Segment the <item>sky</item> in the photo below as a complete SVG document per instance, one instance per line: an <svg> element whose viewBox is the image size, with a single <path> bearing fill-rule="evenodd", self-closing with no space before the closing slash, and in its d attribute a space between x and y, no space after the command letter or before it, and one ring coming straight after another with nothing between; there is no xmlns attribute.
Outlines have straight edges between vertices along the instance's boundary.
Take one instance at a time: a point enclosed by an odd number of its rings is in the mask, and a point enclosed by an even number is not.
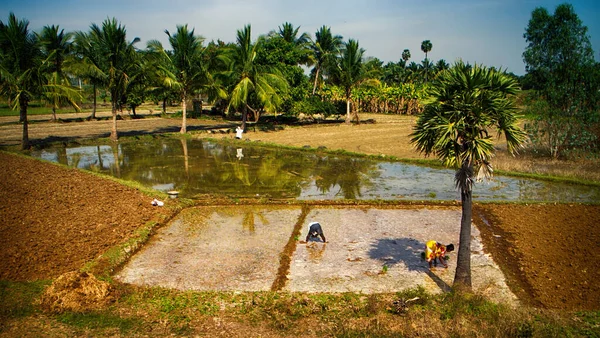
<svg viewBox="0 0 600 338"><path fill-rule="evenodd" d="M250 23L253 39L277 29L287 21L312 36L323 25L330 27L333 34L342 36L344 40L355 39L365 51L365 56L375 57L386 63L400 61L403 49L409 49L412 56L410 61L421 62L425 57L420 48L422 40L430 40L433 46L427 57L434 62L442 58L451 64L457 60L505 69L518 75L526 74L522 54L527 45L523 36L532 12L536 7L544 7L552 14L557 6L565 1L543 0L270 0L33 0L0 0L0 21L7 22L10 12L29 21L31 30L38 31L45 25L58 25L66 31L88 31L92 22L101 25L106 18L115 18L126 27L128 40L138 37L142 40L135 46L143 50L148 40L159 40L168 49L166 30L175 32L177 25L187 24L208 41L219 39L226 42L235 42L236 31ZM600 61L600 0L574 0L569 2L588 29L596 61Z"/></svg>

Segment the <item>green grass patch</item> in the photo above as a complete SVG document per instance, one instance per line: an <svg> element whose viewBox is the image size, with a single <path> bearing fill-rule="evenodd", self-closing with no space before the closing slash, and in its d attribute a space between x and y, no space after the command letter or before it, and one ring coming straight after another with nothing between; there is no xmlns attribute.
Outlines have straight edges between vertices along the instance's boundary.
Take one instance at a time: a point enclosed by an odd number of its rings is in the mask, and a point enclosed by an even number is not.
<svg viewBox="0 0 600 338"><path fill-rule="evenodd" d="M429 294L422 287L395 293L370 294L352 293L321 293L253 292L181 291L156 287L140 287L116 284L118 297L117 302L102 311L90 313L79 313L45 314L45 319L41 319L37 312L35 303L48 281L26 283L0 282L0 300L3 304L1 312L2 318L18 318L29 321L50 320L66 325L65 330L90 336L143 335L169 334L190 336L199 335L215 336L221 333L224 327L240 327L243 331L258 328L267 336L280 336L398 337L415 335L449 337L469 336L475 331L483 336L514 337L579 336L600 337L600 311L554 311L521 306L516 308L492 302L479 295L453 293ZM399 300L408 301L404 312L393 311L393 305ZM59 333L55 327L52 334ZM213 325L218 322L225 326Z"/></svg>
<svg viewBox="0 0 600 338"><path fill-rule="evenodd" d="M22 282L0 281L0 310L0 318L13 318L26 317L33 314L36 310L34 305L34 301L39 298L44 290L52 281L42 280L41 281L29 282Z"/></svg>
<svg viewBox="0 0 600 338"><path fill-rule="evenodd" d="M104 313L73 313L70 312L57 315L57 320L62 323L82 329L94 330L107 329L116 329L122 333L126 333L136 327L141 326L142 322L140 319L133 318L123 318L116 314L108 312Z"/></svg>

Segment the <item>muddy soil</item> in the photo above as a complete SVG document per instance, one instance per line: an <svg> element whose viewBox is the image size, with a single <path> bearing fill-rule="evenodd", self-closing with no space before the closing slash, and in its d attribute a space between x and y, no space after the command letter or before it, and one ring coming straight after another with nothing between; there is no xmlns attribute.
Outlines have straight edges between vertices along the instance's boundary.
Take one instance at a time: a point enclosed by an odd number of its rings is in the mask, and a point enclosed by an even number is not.
<svg viewBox="0 0 600 338"><path fill-rule="evenodd" d="M0 279L13 280L31 280L55 278L65 272L79 268L85 263L97 257L108 248L124 241L141 225L165 210L151 207L148 197L133 189L81 172L0 152L0 275ZM524 302L543 307L567 309L600 309L600 270L597 263L600 257L597 244L600 240L600 205L503 205L485 204L475 206L474 221L478 225L486 252L490 252L505 274L512 290ZM68 123L77 127L69 130L68 137L87 137L95 133L87 133L87 122ZM315 128L293 128L294 136L297 140L308 140L316 134ZM18 125L14 135L9 129L14 125L1 123L0 134L17 141L21 131ZM344 140L355 140L356 137L337 137L338 147L344 147ZM362 142L370 148L377 147L377 139ZM140 132L151 133L156 129L139 126ZM39 137L49 137L50 133L40 131ZM388 143L388 138L381 138L383 148ZM181 121L173 120L169 123L176 126ZM304 132L304 137L298 137L299 130Z"/></svg>

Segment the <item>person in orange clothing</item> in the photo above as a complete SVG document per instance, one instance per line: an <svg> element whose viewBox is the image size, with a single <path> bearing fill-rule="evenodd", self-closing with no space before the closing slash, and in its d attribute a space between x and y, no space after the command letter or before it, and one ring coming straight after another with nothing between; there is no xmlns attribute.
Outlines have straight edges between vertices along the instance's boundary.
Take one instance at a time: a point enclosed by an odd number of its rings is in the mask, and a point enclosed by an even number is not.
<svg viewBox="0 0 600 338"><path fill-rule="evenodd" d="M425 257L429 265L430 270L433 263L437 267L437 262L438 258L440 262L445 268L449 267L445 261L445 256L447 252L454 251L454 244L445 245L441 244L434 240L431 240L426 243Z"/></svg>

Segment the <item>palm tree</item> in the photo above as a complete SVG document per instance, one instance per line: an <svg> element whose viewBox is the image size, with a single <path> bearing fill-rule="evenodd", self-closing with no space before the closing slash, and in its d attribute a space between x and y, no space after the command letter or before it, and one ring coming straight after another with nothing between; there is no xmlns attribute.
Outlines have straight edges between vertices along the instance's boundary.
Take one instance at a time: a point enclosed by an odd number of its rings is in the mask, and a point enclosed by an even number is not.
<svg viewBox="0 0 600 338"><path fill-rule="evenodd" d="M431 44L430 40L424 40L421 45L421 49L425 54L425 60L428 60L428 56L427 58L428 52L432 50L432 42ZM428 68L426 68L425 71L425 82L427 82L427 78Z"/></svg>
<svg viewBox="0 0 600 338"><path fill-rule="evenodd" d="M259 115L258 110L251 108L248 103L250 95L253 94L258 102L268 112L276 112L277 108L282 103L281 93L285 92L288 88L288 84L281 74L274 68L263 65L259 65L256 61L257 52L261 47L264 40L261 36L254 44L251 40L251 26L247 25L241 30L237 30L237 42L232 51L231 60L231 69L229 74L234 83L230 96L229 108L242 109L242 129L246 131L248 109L254 110L257 120Z"/></svg>
<svg viewBox="0 0 600 338"><path fill-rule="evenodd" d="M30 145L28 134L27 108L30 101L35 95L40 93L43 85L43 78L39 71L42 59L39 42L36 35L28 29L29 23L26 19L18 20L15 15L11 11L7 23L0 21L0 89L1 93L9 97L10 101L14 100L14 109L18 104L20 111L20 122L23 123L22 145L22 149L28 149Z"/></svg>
<svg viewBox="0 0 600 338"><path fill-rule="evenodd" d="M314 96L318 83L322 81L324 73L335 64L335 59L343 45L342 36L338 35L332 35L330 28L323 25L315 34L315 39L311 46L313 52L314 64L313 72L315 78L312 93Z"/></svg>
<svg viewBox="0 0 600 338"><path fill-rule="evenodd" d="M279 36L286 42L291 43L297 46L306 46L310 41L310 36L306 33L302 33L299 37L298 35L300 27L294 28L293 24L289 23L290 22L286 22L281 25L283 26L278 27L278 32L275 34Z"/></svg>
<svg viewBox="0 0 600 338"><path fill-rule="evenodd" d="M204 66L203 59L204 46L203 45L204 38L194 34L194 29L188 29L188 24L182 26L178 25L176 33L172 34L167 30L164 31L168 36L169 42L172 48L172 52L166 53L159 41L150 41L148 47L152 50L159 53L162 59L167 62L159 67L165 76L163 82L166 86L177 90L181 101L182 113L182 126L180 132L187 133L187 100L198 90L209 81L210 74Z"/></svg>
<svg viewBox="0 0 600 338"><path fill-rule="evenodd" d="M402 60L404 60L404 64L406 65L408 61L411 57L411 54L409 49L404 49L401 56Z"/></svg>
<svg viewBox="0 0 600 338"><path fill-rule="evenodd" d="M77 61L70 67L74 74L86 81L92 85L92 92L93 101L92 112L89 119L96 119L97 101L97 96L98 86L102 87L106 85L108 80L108 76L102 69L103 53L100 49L101 46L92 43L92 37L90 33L78 31L74 33L73 45L74 53Z"/></svg>
<svg viewBox="0 0 600 338"><path fill-rule="evenodd" d="M66 71L69 63L73 63L71 52L72 50L71 33L66 33L57 26L44 26L38 37L41 45L42 54L44 58L41 69L46 75L47 80L44 86L43 94L52 105L52 120L56 122L56 111L62 104L66 103L72 105L79 113L80 109L76 101L81 101L82 97L79 90L71 86L70 79Z"/></svg>
<svg viewBox="0 0 600 338"><path fill-rule="evenodd" d="M411 141L419 151L427 156L432 154L439 158L445 165L456 168L455 183L461 194L462 214L459 247L454 285L455 289L469 291L471 287L470 250L472 201L472 188L474 181L491 177L493 172L490 160L494 153L493 139L489 134L493 129L506 138L508 152L514 154L525 140L525 133L517 126L516 107L513 99L519 88L518 82L504 73L478 65L472 67L459 61L450 69L440 73L434 81L424 112L420 115L411 137Z"/></svg>
<svg viewBox="0 0 600 338"><path fill-rule="evenodd" d="M117 127L117 110L121 108L121 100L125 95L130 78L139 66L138 55L133 45L141 40L137 37L132 41L128 43L126 39L126 29L114 18L105 20L100 28L96 23L91 25L89 34L90 42L99 53L99 68L106 76L107 82L107 87L110 94L112 115L112 125L110 138L114 141L118 140Z"/></svg>
<svg viewBox="0 0 600 338"><path fill-rule="evenodd" d="M449 69L450 65L443 59L440 59L435 65L435 69L438 73L445 70Z"/></svg>
<svg viewBox="0 0 600 338"><path fill-rule="evenodd" d="M363 63L363 57L365 50L359 47L358 41L351 39L346 43L345 43L338 61L338 67L333 80L339 85L344 88L346 101L346 123L350 123L350 106L352 89L360 84L364 80Z"/></svg>

